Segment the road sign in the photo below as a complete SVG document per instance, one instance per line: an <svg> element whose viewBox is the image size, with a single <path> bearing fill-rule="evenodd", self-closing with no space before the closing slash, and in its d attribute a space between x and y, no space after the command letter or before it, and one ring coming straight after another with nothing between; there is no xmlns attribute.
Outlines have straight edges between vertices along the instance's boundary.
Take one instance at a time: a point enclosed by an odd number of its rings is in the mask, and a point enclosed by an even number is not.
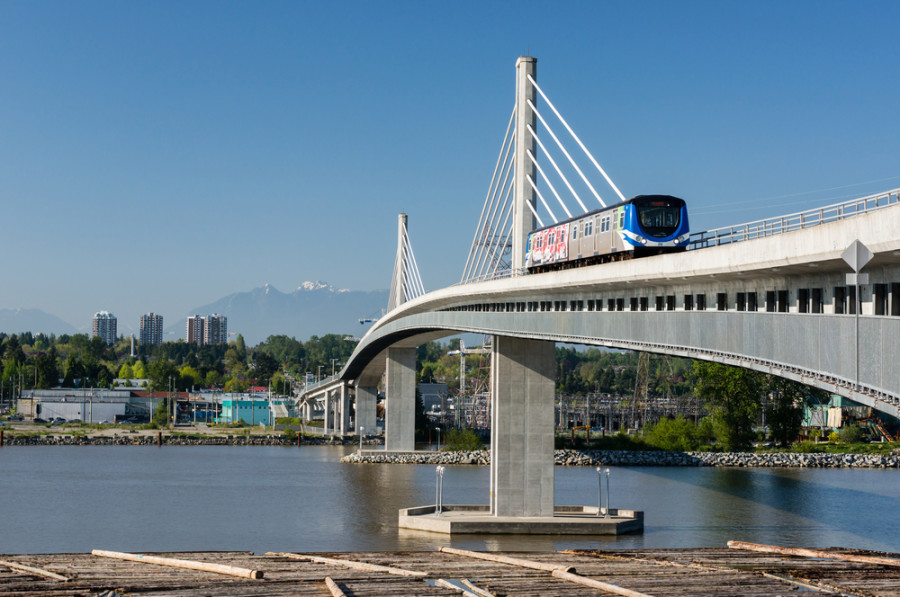
<svg viewBox="0 0 900 597"><path fill-rule="evenodd" d="M842 254L843 259L857 274L875 255L862 243L858 240L854 240L851 244Z"/></svg>

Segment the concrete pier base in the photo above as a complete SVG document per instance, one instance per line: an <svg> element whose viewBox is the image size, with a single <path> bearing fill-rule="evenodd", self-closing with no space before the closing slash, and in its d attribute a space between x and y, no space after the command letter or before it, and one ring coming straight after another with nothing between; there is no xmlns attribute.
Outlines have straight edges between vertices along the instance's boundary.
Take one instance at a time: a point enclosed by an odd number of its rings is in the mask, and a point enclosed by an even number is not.
<svg viewBox="0 0 900 597"><path fill-rule="evenodd" d="M483 534L562 535L619 535L644 533L643 512L610 508L610 517L605 519L603 511L599 515L597 506L555 506L553 516L520 516L508 517L491 515L488 505L443 505L441 514L436 514L434 505L399 510L399 528L447 534Z"/></svg>

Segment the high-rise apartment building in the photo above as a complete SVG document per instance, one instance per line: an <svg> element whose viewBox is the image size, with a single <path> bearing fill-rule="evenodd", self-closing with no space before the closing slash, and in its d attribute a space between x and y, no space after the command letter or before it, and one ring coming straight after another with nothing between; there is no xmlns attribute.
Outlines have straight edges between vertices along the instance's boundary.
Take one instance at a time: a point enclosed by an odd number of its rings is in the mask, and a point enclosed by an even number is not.
<svg viewBox="0 0 900 597"><path fill-rule="evenodd" d="M187 318L186 325L186 342L199 345L216 344L226 344L228 339L227 326L227 317L217 314L213 314L205 317L199 315L195 315Z"/></svg>
<svg viewBox="0 0 900 597"><path fill-rule="evenodd" d="M204 319L204 344L226 344L228 339L227 328L227 317L217 314L212 314Z"/></svg>
<svg viewBox="0 0 900 597"><path fill-rule="evenodd" d="M116 341L117 335L117 320L114 314L107 311L101 311L94 314L92 321L92 337L99 336L107 345L111 345Z"/></svg>
<svg viewBox="0 0 900 597"><path fill-rule="evenodd" d="M140 327L139 338L141 346L158 345L162 344L163 334L163 316L151 312L140 317Z"/></svg>
<svg viewBox="0 0 900 597"><path fill-rule="evenodd" d="M204 318L199 315L193 315L195 316L188 317L186 323L186 342L201 345L204 343Z"/></svg>

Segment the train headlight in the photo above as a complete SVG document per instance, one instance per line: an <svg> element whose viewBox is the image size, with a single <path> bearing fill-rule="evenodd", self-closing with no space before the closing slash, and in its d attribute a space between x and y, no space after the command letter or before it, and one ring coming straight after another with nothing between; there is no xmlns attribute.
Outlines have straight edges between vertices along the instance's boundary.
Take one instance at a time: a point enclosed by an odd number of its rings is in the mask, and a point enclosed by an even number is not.
<svg viewBox="0 0 900 597"><path fill-rule="evenodd" d="M646 245L648 242L647 238L641 237L639 240L640 243L644 245Z"/></svg>

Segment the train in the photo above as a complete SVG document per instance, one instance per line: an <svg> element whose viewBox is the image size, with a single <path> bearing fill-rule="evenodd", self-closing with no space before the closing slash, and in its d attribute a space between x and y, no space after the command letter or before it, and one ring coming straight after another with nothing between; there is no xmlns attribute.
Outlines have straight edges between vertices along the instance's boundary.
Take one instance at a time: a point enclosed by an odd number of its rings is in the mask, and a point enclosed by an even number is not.
<svg viewBox="0 0 900 597"><path fill-rule="evenodd" d="M639 195L620 203L588 212L561 222L532 231L527 237L525 266L531 274L685 250L689 242L689 228L686 204L682 199L667 195Z"/></svg>

